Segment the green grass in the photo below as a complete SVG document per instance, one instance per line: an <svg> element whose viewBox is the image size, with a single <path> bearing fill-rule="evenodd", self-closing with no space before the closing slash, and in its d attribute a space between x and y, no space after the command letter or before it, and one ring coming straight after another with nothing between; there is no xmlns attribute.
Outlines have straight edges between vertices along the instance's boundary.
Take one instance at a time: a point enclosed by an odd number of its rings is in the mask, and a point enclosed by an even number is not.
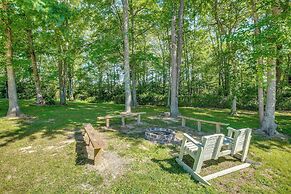
<svg viewBox="0 0 291 194"><path fill-rule="evenodd" d="M290 141L286 140L270 139L254 134L251 143L249 158L259 163L243 171L237 172L212 180L212 187L204 187L193 180L190 175L183 171L175 161L175 155L180 147L167 145L169 146L153 144L144 140L142 132L124 133L118 131L104 132L107 137L108 150L116 153L129 162L121 176L108 181L106 176L84 164L80 160L75 140L76 128L80 128L83 123L92 123L96 128L103 123L96 123L96 117L123 111L123 105L109 104L93 104L82 102L72 102L67 106L49 106L39 107L32 105L32 101L21 101L21 108L24 113L32 117L31 119L8 119L4 117L7 109L7 101L0 99L0 193L10 192L15 193L90 193L94 192L105 193L232 193L236 191L244 193L290 193L291 167L290 163L291 157L291 150ZM245 111L241 112L237 118L229 116L229 110L223 109L181 108L181 113L186 116L228 123L235 128L248 127L257 128L258 119L255 112ZM155 125L172 127L179 131L179 123L173 123L169 124L152 118L162 112L167 111L165 107L147 106L142 106L135 111L143 111L148 113L141 119L146 123L141 128ZM291 136L291 112L279 112L276 117L280 132ZM214 133L215 129L211 126L203 126L202 130L208 133ZM112 124L117 127L120 121L115 119ZM191 128L195 128L195 122L186 124Z"/></svg>

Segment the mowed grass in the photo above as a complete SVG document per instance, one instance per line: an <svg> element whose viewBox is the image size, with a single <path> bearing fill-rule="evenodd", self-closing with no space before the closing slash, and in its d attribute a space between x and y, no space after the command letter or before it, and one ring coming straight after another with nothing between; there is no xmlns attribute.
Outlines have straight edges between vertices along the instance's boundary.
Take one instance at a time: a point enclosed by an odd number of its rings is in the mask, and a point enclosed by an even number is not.
<svg viewBox="0 0 291 194"><path fill-rule="evenodd" d="M205 187L195 182L175 161L175 155L180 147L176 145L160 145L151 143L144 139L142 133L123 133L119 131L109 131L103 132L107 137L108 151L116 152L121 157L129 161L121 175L114 178L110 178L80 162L78 156L77 144L75 140L76 129L80 128L83 123L91 123L97 128L105 123L95 121L96 117L108 114L116 114L123 111L124 105L108 104L95 104L83 102L70 102L68 106L49 106L39 107L32 105L32 101L21 101L20 104L23 112L32 118L26 119L5 119L8 104L7 100L0 100L0 193L10 192L15 193L135 193L231 193L235 192L248 193L291 193L290 181L291 177L291 148L289 139L270 139L254 133L251 143L249 158L258 164L247 169L211 180L212 187ZM241 111L238 117L230 117L228 109L212 109L190 108L180 108L181 113L186 116L228 123L235 128L249 127L258 128L258 121L256 112ZM167 123L155 118L160 113L168 110L164 107L148 106L142 106L133 111L143 111L148 113L142 119L144 125L136 128L145 128L149 126L174 127L178 132L180 123ZM290 136L291 122L291 112L279 112L276 117L280 132ZM202 126L202 130L208 133L215 133L213 126ZM113 120L112 124L117 130L120 123L120 120ZM195 123L188 122L187 125L195 130Z"/></svg>

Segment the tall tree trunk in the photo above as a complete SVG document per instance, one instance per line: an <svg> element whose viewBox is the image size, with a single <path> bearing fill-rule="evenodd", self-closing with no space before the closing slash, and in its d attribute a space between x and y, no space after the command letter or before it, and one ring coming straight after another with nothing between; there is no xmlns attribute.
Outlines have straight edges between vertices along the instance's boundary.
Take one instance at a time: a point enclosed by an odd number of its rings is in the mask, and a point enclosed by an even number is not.
<svg viewBox="0 0 291 194"><path fill-rule="evenodd" d="M276 128L277 128L277 124L275 122L275 115L276 95L276 60L272 59L270 61L272 65L271 67L268 67L267 74L267 86L268 84L267 91L267 95L265 111L264 118L262 124L262 128L261 128L267 135L272 136L277 133Z"/></svg>
<svg viewBox="0 0 291 194"><path fill-rule="evenodd" d="M232 83L232 94L233 98L232 100L231 115L236 116L237 114L237 99L238 85L237 76L238 78L237 71L237 66L234 62L233 67L233 79L231 80L235 83ZM233 64L233 60L231 60L232 62Z"/></svg>
<svg viewBox="0 0 291 194"><path fill-rule="evenodd" d="M13 65L13 56L12 39L11 22L9 18L9 10L7 3L3 3L3 9L6 14L7 14L5 19L6 27L5 25L6 45L6 66L7 76L8 92L9 106L7 114L8 117L16 117L21 116L21 112L18 104L17 93L16 87L14 70Z"/></svg>
<svg viewBox="0 0 291 194"><path fill-rule="evenodd" d="M67 97L66 91L66 87L67 71L67 67L66 61L64 55L65 57L65 49L63 49L63 47L59 41L59 51L60 55L58 61L58 66L59 84L59 91L60 105L66 105L66 95Z"/></svg>
<svg viewBox="0 0 291 194"><path fill-rule="evenodd" d="M74 90L73 86L74 88L73 81L73 74L74 70L73 68L73 64L70 64L68 67L68 82L69 82L68 84L69 100L72 101L74 100Z"/></svg>
<svg viewBox="0 0 291 194"><path fill-rule="evenodd" d="M135 18L132 2L131 0L130 6L131 5L130 9L131 17L131 57L132 55L131 62L131 70L132 94L132 106L134 107L138 106L136 87L137 87L136 80L136 65L134 57L135 40L134 27L134 16Z"/></svg>
<svg viewBox="0 0 291 194"><path fill-rule="evenodd" d="M178 90L177 92L178 86L177 88L178 78L178 74L177 59L177 55L176 50L177 52L176 29L176 18L175 9L173 9L173 13L171 25L171 98L170 111L171 117L177 117L179 113L178 106L177 96Z"/></svg>
<svg viewBox="0 0 291 194"><path fill-rule="evenodd" d="M179 91L180 75L181 74L180 72L182 60L183 46L183 27L184 5L184 0L180 0L180 3L178 15L178 36L177 53L177 71L178 75L177 82L178 82L177 87L177 99L179 95ZM178 99L177 100L178 102Z"/></svg>
<svg viewBox="0 0 291 194"><path fill-rule="evenodd" d="M38 70L37 62L35 53L34 48L33 42L32 31L31 29L28 29L27 32L28 43L30 56L32 65L33 74L35 87L36 95L36 104L40 105L44 105L45 103L45 102L42 95L41 86Z"/></svg>
<svg viewBox="0 0 291 194"><path fill-rule="evenodd" d="M177 93L176 97L177 105L178 106L179 87L180 82L181 72L180 72L182 60L183 46L183 24L184 6L184 0L180 0L180 2L178 14L178 33L177 40L178 38L177 49Z"/></svg>
<svg viewBox="0 0 291 194"><path fill-rule="evenodd" d="M267 95L265 111L264 117L261 130L262 129L267 135L272 136L278 133L276 129L277 129L277 125L275 122L275 116L276 96L276 62L277 64L276 58L272 58L268 64L272 66L268 67L267 74ZM279 15L280 11L279 7L275 6L272 11L274 16L275 16ZM277 49L277 45L274 45L274 50L276 53ZM276 56L277 57L279 57L278 52Z"/></svg>
<svg viewBox="0 0 291 194"><path fill-rule="evenodd" d="M262 64L263 66L263 62L262 58L260 58L257 60L258 74L257 72L258 90L258 107L259 115L260 127L262 127L262 124L264 116L264 99L263 82L263 69ZM258 17L256 5L256 0L253 0L251 1L252 5L252 12L254 25L257 25ZM255 36L257 36L260 34L260 30L259 27L256 26L255 31Z"/></svg>
<svg viewBox="0 0 291 194"><path fill-rule="evenodd" d="M231 113L231 115L235 116L236 114L237 116L237 96L234 94L232 102Z"/></svg>
<svg viewBox="0 0 291 194"><path fill-rule="evenodd" d="M122 0L123 6L123 29L124 47L124 76L125 94L125 111L127 112L131 112L131 104L132 98L131 94L130 81L130 75L129 56L129 49L128 30L128 0Z"/></svg>
<svg viewBox="0 0 291 194"><path fill-rule="evenodd" d="M64 60L59 60L58 63L59 82L59 91L60 101L60 105L66 105L66 78L65 67Z"/></svg>

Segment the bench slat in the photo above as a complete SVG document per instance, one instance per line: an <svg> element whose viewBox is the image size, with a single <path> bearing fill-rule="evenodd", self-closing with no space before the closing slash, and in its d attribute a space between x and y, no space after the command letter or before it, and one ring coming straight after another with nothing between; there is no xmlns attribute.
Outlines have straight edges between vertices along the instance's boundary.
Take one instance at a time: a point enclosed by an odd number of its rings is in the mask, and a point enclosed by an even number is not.
<svg viewBox="0 0 291 194"><path fill-rule="evenodd" d="M215 124L220 125L227 126L230 124L218 122L212 121L203 120L189 117L181 116L177 116L180 118L189 120L193 120L199 122L207 123L211 124Z"/></svg>
<svg viewBox="0 0 291 194"><path fill-rule="evenodd" d="M97 131L93 128L91 124L85 124L84 127L85 131L88 135L88 139L89 138L92 145L94 149L99 149L103 148L105 144L104 145L104 141L101 138L97 133Z"/></svg>

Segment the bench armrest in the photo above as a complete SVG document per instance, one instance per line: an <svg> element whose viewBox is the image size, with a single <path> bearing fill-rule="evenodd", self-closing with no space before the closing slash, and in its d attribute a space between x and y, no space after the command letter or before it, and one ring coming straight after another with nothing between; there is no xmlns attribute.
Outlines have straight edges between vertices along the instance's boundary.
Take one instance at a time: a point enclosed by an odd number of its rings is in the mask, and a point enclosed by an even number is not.
<svg viewBox="0 0 291 194"><path fill-rule="evenodd" d="M192 137L185 133L183 133L184 137L185 138L189 141L190 141L196 145L200 147L203 147L203 145L198 141L192 138Z"/></svg>

